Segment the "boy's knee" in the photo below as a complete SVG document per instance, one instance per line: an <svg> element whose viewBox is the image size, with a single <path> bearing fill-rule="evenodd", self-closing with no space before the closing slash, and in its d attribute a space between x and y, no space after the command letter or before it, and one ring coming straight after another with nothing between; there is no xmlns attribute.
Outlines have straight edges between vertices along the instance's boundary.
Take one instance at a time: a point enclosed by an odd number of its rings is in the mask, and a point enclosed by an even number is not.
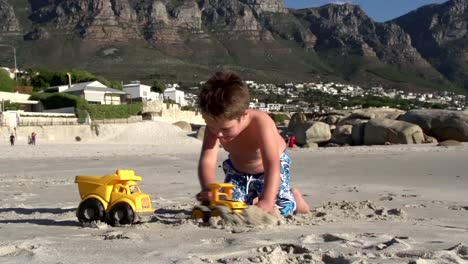
<svg viewBox="0 0 468 264"><path fill-rule="evenodd" d="M291 192L292 192L294 197L296 201L296 208L295 213L298 214L305 214L310 212L310 208L306 201L304 199L301 193L298 189L294 188L291 188Z"/></svg>

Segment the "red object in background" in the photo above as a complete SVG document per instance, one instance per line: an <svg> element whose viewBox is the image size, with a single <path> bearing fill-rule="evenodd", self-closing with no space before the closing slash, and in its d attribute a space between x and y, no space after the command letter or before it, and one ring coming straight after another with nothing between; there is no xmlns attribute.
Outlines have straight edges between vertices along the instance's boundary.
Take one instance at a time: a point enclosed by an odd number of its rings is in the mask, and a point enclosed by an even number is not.
<svg viewBox="0 0 468 264"><path fill-rule="evenodd" d="M291 135L289 138L288 146L291 148L293 148L295 144L295 136Z"/></svg>

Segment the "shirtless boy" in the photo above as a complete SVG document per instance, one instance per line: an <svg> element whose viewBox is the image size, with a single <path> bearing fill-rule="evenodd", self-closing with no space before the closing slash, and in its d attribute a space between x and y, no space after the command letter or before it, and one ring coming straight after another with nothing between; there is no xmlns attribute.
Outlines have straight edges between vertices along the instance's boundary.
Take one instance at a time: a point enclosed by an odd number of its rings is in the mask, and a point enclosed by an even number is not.
<svg viewBox="0 0 468 264"><path fill-rule="evenodd" d="M215 171L220 143L229 154L229 158L223 163L223 169L225 173L225 181L234 184L233 200L242 201L260 208L270 214L276 206L284 217L296 213L309 213L309 207L298 190L289 188L289 171L290 159L286 150L286 143L279 134L273 121L265 112L249 109L250 96L247 88L239 76L233 72L223 71L217 73L204 84L199 97L199 105L204 119L207 124L199 161L198 172L199 179L202 191L196 196L198 200L205 201L210 199L209 184L215 182Z"/></svg>

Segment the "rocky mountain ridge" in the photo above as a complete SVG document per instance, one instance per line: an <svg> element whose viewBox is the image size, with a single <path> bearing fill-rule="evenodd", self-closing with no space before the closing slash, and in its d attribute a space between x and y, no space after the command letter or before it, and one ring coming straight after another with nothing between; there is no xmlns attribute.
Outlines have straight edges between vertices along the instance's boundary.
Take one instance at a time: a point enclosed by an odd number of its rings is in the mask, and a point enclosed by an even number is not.
<svg viewBox="0 0 468 264"><path fill-rule="evenodd" d="M112 77L150 79L158 78L170 80L205 79L215 68L228 67L241 72L244 76L277 81L325 79L338 79L362 84L433 89L448 86L452 82L461 87L468 88L468 77L464 70L468 64L466 42L468 0L452 0L440 5L426 6L397 19L384 23L374 22L360 7L348 4L326 6L295 10L286 8L281 0L64 0L58 1L0 0L0 41L18 46L21 65L31 67L72 68L83 68Z"/></svg>

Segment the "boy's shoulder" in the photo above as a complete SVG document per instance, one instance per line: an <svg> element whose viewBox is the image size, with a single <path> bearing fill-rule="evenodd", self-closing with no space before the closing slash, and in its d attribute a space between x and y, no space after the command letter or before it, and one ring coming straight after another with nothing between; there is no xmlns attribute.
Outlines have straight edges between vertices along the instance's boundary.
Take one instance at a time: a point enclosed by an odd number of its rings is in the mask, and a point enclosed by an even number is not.
<svg viewBox="0 0 468 264"><path fill-rule="evenodd" d="M252 120L253 120L258 123L262 123L271 121L271 119L269 115L265 112L258 110L248 110L251 111Z"/></svg>
<svg viewBox="0 0 468 264"><path fill-rule="evenodd" d="M268 114L266 112L254 109L250 109L247 111L249 111L251 115L256 116L268 116Z"/></svg>

